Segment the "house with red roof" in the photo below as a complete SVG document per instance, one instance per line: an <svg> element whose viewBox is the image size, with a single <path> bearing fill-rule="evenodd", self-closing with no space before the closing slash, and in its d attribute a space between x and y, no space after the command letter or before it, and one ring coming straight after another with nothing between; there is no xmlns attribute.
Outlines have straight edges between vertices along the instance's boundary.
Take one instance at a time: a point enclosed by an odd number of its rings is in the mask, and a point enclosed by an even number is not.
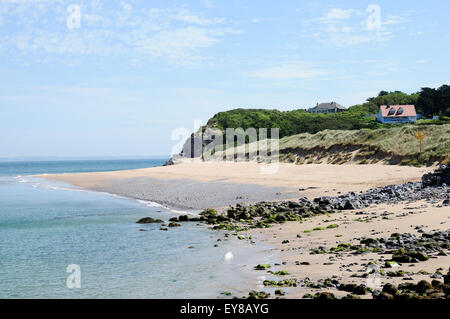
<svg viewBox="0 0 450 319"><path fill-rule="evenodd" d="M417 114L414 105L381 105L377 116L377 120L382 123L405 123L416 122L417 118Z"/></svg>

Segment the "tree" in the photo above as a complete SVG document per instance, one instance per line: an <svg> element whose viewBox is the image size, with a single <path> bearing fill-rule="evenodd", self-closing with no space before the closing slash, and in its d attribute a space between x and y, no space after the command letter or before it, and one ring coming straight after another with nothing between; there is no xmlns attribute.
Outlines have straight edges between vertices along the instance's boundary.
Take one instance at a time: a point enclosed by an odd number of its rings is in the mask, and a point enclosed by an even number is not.
<svg viewBox="0 0 450 319"><path fill-rule="evenodd" d="M440 114L448 116L450 116L450 86L448 85L443 85L437 89L437 107L439 110Z"/></svg>
<svg viewBox="0 0 450 319"><path fill-rule="evenodd" d="M418 111L424 115L429 117L439 113L439 110L437 106L437 93L436 89L426 87L421 89L419 96L417 105Z"/></svg>

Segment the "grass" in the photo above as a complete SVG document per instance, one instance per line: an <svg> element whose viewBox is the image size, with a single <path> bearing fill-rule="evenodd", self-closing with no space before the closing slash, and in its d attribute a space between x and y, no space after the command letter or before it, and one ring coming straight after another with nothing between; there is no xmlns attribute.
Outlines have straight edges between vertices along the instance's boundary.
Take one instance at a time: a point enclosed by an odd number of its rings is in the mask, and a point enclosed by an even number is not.
<svg viewBox="0 0 450 319"><path fill-rule="evenodd" d="M418 166L438 161L444 164L450 162L450 124L429 124L425 125L405 124L385 128L352 130L324 130L314 134L306 133L283 137L279 141L280 160L294 163L294 153L298 163L314 163L314 156L323 157L324 153L329 156L328 163L333 164L342 164L352 160L351 151L358 151L355 158L358 164L376 163L383 159L392 164L396 164L412 166ZM255 153L259 143L251 143L229 149L224 152L215 152L214 157L223 158L226 153L232 152L244 156L243 154ZM423 135L421 153L419 153L419 142L417 137L419 129ZM269 146L274 140L267 140Z"/></svg>
<svg viewBox="0 0 450 319"><path fill-rule="evenodd" d="M367 148L366 154L361 155L370 157L375 155L379 152L390 153L401 156L414 155L418 155L419 151L418 130L422 131L423 136L422 145L422 157L430 157L449 156L450 150L450 124L436 125L427 125L421 126L410 124L390 128L351 130L326 130L313 134L305 133L286 137L280 140L280 151L300 149L309 150L316 148L330 149L332 147L337 145L344 146L359 145Z"/></svg>

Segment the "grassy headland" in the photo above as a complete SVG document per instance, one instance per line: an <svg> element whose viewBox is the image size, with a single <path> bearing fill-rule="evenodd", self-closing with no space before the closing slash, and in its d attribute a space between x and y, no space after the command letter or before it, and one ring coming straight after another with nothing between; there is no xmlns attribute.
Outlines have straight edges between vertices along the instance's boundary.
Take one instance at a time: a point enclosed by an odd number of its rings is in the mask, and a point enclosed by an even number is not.
<svg viewBox="0 0 450 319"><path fill-rule="evenodd" d="M302 109L286 111L263 109L246 109L240 108L215 114L202 129L220 129L224 134L226 128L241 128L245 130L249 128L279 128L280 142L280 157L282 161L300 164L320 163L339 164L350 162L361 164L382 163L418 166L436 163L450 163L450 120L448 116L448 109L441 107L440 120L419 120L415 123L407 124L380 124L374 116L378 112L379 106L389 104L415 104L418 112L430 115L427 106L423 101L423 93L406 94L402 92L382 92L376 97L369 98L366 103L352 106L345 112L330 114L314 114ZM235 144L234 152L247 154L255 152L257 145L239 145ZM420 149L418 137L419 130L423 135L422 145ZM213 151L214 157L219 158L224 155L219 151Z"/></svg>

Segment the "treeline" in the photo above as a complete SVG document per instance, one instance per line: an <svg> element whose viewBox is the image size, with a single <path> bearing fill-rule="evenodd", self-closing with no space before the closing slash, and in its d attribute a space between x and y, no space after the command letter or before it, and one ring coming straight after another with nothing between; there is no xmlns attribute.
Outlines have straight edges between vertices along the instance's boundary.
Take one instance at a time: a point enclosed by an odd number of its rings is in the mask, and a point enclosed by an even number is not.
<svg viewBox="0 0 450 319"><path fill-rule="evenodd" d="M450 116L450 85L443 85L437 89L426 87L422 88L419 92L409 95L400 91L391 92L381 91L378 96L367 99L367 100L371 107L377 107L381 105L395 104L399 104L403 105L408 104L415 104L417 113L427 117L432 117L433 115Z"/></svg>
<svg viewBox="0 0 450 319"><path fill-rule="evenodd" d="M422 89L419 94L417 105L418 108L421 113L426 116L438 115L445 116L450 116L450 85L443 85L437 89L427 87Z"/></svg>
<svg viewBox="0 0 450 319"><path fill-rule="evenodd" d="M240 108L216 114L208 121L208 125L217 127L223 130L227 128L236 128L240 127L244 129L251 128L280 128L280 137L288 136L306 132L313 134L326 129L339 130L352 130L366 128L373 129L394 124L382 124L376 121L375 117L366 116L377 114L380 106L389 104L396 105L414 104L417 108L417 112L429 117L432 115L442 115L449 116L450 98L449 85L444 85L437 89L423 88L420 92L409 94L399 91L389 92L385 91L381 91L377 97L368 98L366 103L352 106L345 112L329 114L314 114L302 109L290 111L285 111L261 109L248 109Z"/></svg>
<svg viewBox="0 0 450 319"><path fill-rule="evenodd" d="M252 109L244 109L240 108L225 112L218 113L208 121L208 125L215 126L223 130L227 128L236 128L240 127L244 129L251 128L279 128L280 137L288 136L306 132L315 133L327 129L333 129L348 130L366 128L376 128L378 125L374 118L365 117L364 112L359 108L340 113L332 114L313 114L303 110L296 110L283 112L278 110Z"/></svg>

